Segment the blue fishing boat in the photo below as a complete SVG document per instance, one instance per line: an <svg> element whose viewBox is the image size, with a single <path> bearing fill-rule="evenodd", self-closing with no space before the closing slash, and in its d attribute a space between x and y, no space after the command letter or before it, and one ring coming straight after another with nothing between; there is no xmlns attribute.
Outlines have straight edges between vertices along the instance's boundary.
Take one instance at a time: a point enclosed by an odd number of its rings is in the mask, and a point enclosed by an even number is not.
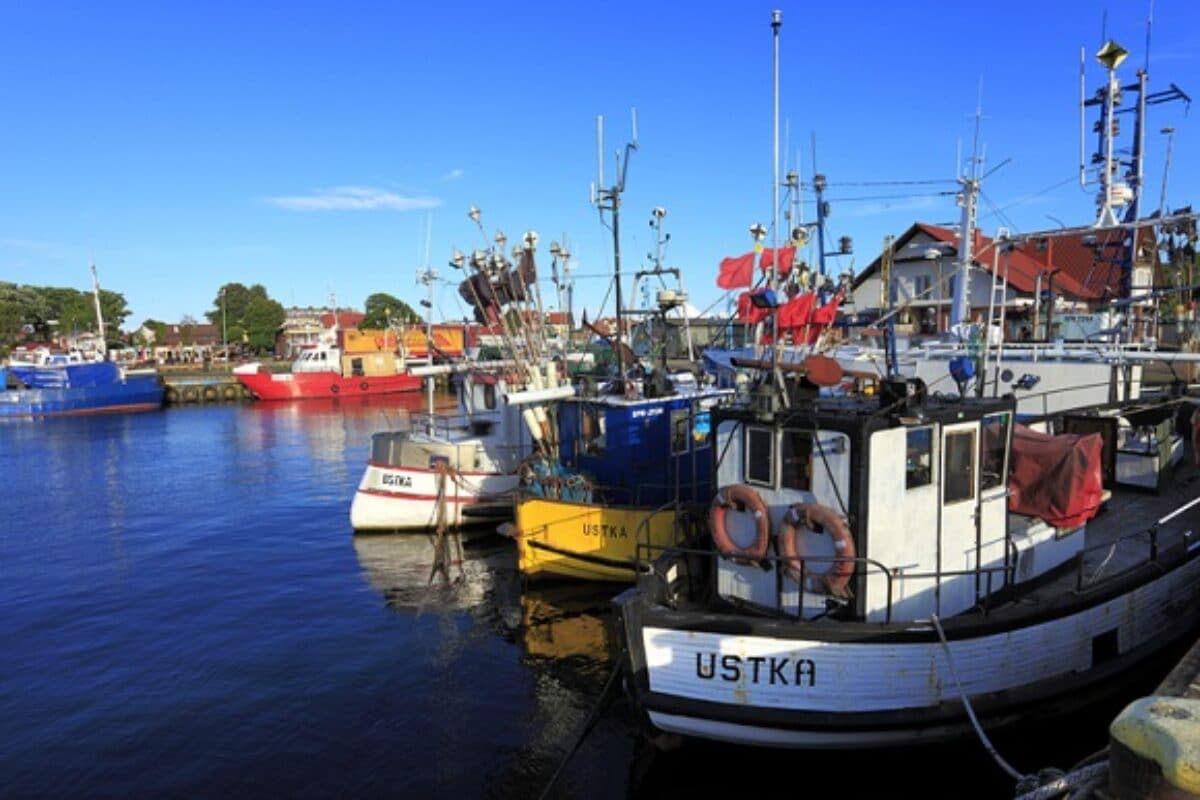
<svg viewBox="0 0 1200 800"><path fill-rule="evenodd" d="M27 418L82 414L154 410L162 406L164 389L155 374L128 374L117 364L110 362L95 362L58 365L12 365L0 369L0 380L6 389L0 394L0 418Z"/></svg>

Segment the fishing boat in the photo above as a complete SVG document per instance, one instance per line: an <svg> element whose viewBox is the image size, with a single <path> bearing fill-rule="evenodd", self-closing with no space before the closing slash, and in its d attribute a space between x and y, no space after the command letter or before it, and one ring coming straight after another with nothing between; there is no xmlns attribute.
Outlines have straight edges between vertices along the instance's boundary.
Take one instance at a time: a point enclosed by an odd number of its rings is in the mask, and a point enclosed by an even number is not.
<svg viewBox="0 0 1200 800"><path fill-rule="evenodd" d="M80 352L54 353L47 348L29 360L15 360L0 368L0 418L27 418L156 410L162 407L164 389L156 374L131 373L116 363L99 358L86 360ZM101 312L98 277L92 265L93 294L99 334L98 354L105 353L103 316Z"/></svg>
<svg viewBox="0 0 1200 800"><path fill-rule="evenodd" d="M691 539L657 557L614 602L625 687L640 722L653 741L665 734L763 746L814 749L899 747L957 739L1063 713L1121 688L1121 676L1200 628L1200 411L1182 394L1069 409L1020 423L1014 393L981 396L968 390L966 354L947 364L951 391L935 391L924 380L889 370L871 395L848 393L838 361L817 352L785 361L772 346L746 372L752 377L734 403L712 410L712 445L718 488ZM778 11L773 21L778 54Z"/></svg>
<svg viewBox="0 0 1200 800"><path fill-rule="evenodd" d="M504 234L498 234L498 248L476 252L470 260L457 251L450 266L469 273L459 288L464 298L474 307L481 325L501 344L507 360L414 367L411 375L429 381L429 413L414 417L407 429L383 431L373 435L369 460L351 506L351 524L356 531L417 531L456 528L510 518L521 463L538 454L558 452L554 402L575 394L563 371L564 361L553 359L542 325L543 317L533 309L536 286L536 234L530 232L517 249L515 266L503 255ZM457 390L458 412L450 415L435 413L432 380L439 375L453 376ZM472 208L473 220L481 213Z"/></svg>
<svg viewBox="0 0 1200 800"><path fill-rule="evenodd" d="M286 372L273 372L258 361L235 367L233 374L257 399L270 401L315 398L369 396L421 390L422 379L409 373L403 358L396 355L394 343L389 349L385 342L395 342L393 334L380 332L380 344L375 349L350 352L323 342L302 351Z"/></svg>
<svg viewBox="0 0 1200 800"><path fill-rule="evenodd" d="M372 435L369 460L350 507L350 520L355 531L393 531L432 530L441 525L453 528L491 522L510 517L520 464L533 453L536 440L529 435L523 415L528 395L521 393L525 383L512 362L468 364L439 370L457 374L457 413L414 415L407 429L382 431ZM415 375L432 377L439 368L414 368ZM570 385L553 392L557 397L573 394ZM543 392L538 401L548 400Z"/></svg>
<svg viewBox="0 0 1200 800"><path fill-rule="evenodd" d="M1200 475L1191 459L1154 453L1153 481L1118 480L1104 468L1106 455L1127 475L1137 471L1118 434L1121 422L1158 429L1170 443L1178 419L1192 419L1185 401L1105 409L1044 420L1051 430L1093 430L1089 433L1040 434L1014 424L1015 399L937 396L918 379L896 379L874 398L821 398L811 389L806 372L786 375L786 400L767 382L757 387L751 404L714 410L714 451L723 454L702 545L674 550L658 559L616 602L629 689L643 719L655 730L752 744L806 747L884 746L944 739L970 732L972 713L989 729L1022 715L1073 704L1200 624Z"/></svg>
<svg viewBox="0 0 1200 800"><path fill-rule="evenodd" d="M0 368L0 385L11 386L0 393L0 417L42 417L155 410L162 407L163 388L156 375L128 375L123 368L112 362L95 362L39 366L14 365Z"/></svg>
<svg viewBox="0 0 1200 800"><path fill-rule="evenodd" d="M561 400L558 410L560 450L528 460L523 466L521 491L515 506L515 523L501 530L516 539L520 572L529 579L557 578L632 582L648 548L658 550L681 540L682 521L698 502L701 506L713 490L709 431L711 411L733 392L701 382L693 371L669 369L664 349L656 348L649 333L640 339L644 347L641 359L624 340L624 319L634 313L622 306L618 215L629 155L636 146L636 132L612 188L600 190L599 206L613 214L614 268L617 331L607 339L615 355L613 374L580 377L578 395ZM638 280L648 278L661 282L653 307L637 310L643 317L643 331L666 331L666 317L687 300L682 287L669 285L668 279L680 280L679 270L664 268L662 222L667 212L655 207L650 218L658 240L653 266L636 274Z"/></svg>

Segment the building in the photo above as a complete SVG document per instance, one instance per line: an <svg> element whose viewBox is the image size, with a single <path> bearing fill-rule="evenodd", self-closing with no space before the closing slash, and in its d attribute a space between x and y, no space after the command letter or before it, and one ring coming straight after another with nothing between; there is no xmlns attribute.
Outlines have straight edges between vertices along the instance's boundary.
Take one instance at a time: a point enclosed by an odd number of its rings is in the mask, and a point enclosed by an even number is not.
<svg viewBox="0 0 1200 800"><path fill-rule="evenodd" d="M1122 294L1120 261L1127 230L1073 232L999 243L976 230L970 273L968 306L970 320L977 323L989 318L997 325L1003 305L1004 335L1007 340L1099 339L1120 320L1113 304ZM933 336L949 329L951 307L958 277L958 232L951 228L916 222L892 246L891 271L898 332L914 337ZM852 314L863 320L877 319L888 308L881 255L852 280ZM1129 289L1134 296L1154 286L1156 253L1152 229L1138 230L1141 242ZM1147 303L1133 304L1133 339L1154 335L1151 316L1145 313Z"/></svg>

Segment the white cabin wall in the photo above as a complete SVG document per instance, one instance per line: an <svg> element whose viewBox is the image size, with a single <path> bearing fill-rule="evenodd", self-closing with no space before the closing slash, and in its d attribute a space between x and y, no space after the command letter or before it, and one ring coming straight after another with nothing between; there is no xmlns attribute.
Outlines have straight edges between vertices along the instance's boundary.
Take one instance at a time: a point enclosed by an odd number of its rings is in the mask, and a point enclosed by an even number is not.
<svg viewBox="0 0 1200 800"><path fill-rule="evenodd" d="M940 469L939 437L935 435L931 466L933 472L929 485L906 489L907 428L894 428L874 433L870 439L869 483L867 503L872 512L868 514L866 556L892 570L892 620L927 618L934 610L936 578L910 578L905 575L925 574L933 575L937 566L938 507L938 481ZM887 578L873 567L868 569L865 609L869 621L883 621L887 611Z"/></svg>

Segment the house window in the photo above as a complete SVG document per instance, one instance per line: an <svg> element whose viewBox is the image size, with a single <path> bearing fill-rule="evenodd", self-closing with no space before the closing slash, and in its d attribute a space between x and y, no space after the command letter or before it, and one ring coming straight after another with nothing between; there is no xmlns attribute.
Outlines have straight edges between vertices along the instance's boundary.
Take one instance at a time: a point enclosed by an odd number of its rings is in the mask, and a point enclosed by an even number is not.
<svg viewBox="0 0 1200 800"><path fill-rule="evenodd" d="M812 434L806 431L784 430L781 443L780 476L780 487L807 491L811 489L812 457Z"/></svg>
<svg viewBox="0 0 1200 800"><path fill-rule="evenodd" d="M914 277L913 289L914 293L914 299L928 299L927 295L932 285L932 277L928 275L918 275Z"/></svg>
<svg viewBox="0 0 1200 800"><path fill-rule="evenodd" d="M748 428L746 436L746 462L745 471L747 482L771 486L773 482L773 450L774 438L773 431L768 428Z"/></svg>
<svg viewBox="0 0 1200 800"><path fill-rule="evenodd" d="M496 398L495 385L490 383L483 385L483 395L485 408L493 411L496 407Z"/></svg>
<svg viewBox="0 0 1200 800"><path fill-rule="evenodd" d="M689 447L690 430L689 417L689 409L679 409L671 412L670 418L671 428L671 454L675 455L688 452Z"/></svg>
<svg viewBox="0 0 1200 800"><path fill-rule="evenodd" d="M931 427L912 428L907 431L906 452L906 491L931 484L932 478L932 443L933 439Z"/></svg>
<svg viewBox="0 0 1200 800"><path fill-rule="evenodd" d="M981 484L983 490L991 489L1004 483L1006 478L1005 461L1009 432L1009 412L1005 412L985 416L983 422Z"/></svg>
<svg viewBox="0 0 1200 800"><path fill-rule="evenodd" d="M945 438L945 450L944 505L972 499L975 493L975 482L974 465L976 446L974 430L948 434Z"/></svg>

